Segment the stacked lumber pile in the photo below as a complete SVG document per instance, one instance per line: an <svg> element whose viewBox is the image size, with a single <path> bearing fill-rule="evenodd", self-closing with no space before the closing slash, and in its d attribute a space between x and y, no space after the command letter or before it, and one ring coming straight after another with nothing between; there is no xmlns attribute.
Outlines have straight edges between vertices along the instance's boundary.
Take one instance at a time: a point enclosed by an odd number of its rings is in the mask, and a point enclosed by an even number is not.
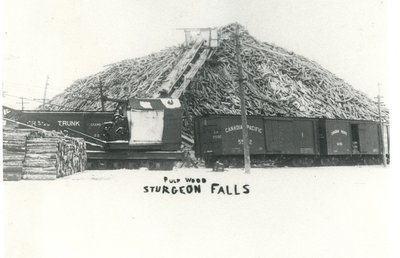
<svg viewBox="0 0 400 258"><path fill-rule="evenodd" d="M37 131L30 134L27 138L26 156L23 167L23 179L54 179L80 172L85 170L87 160L85 143L83 139L63 136L62 133L50 132L41 132Z"/></svg>
<svg viewBox="0 0 400 258"><path fill-rule="evenodd" d="M3 180L6 181L18 180L22 179L23 167L23 162L25 158L26 146L26 140L28 135L35 130L27 129L19 129L19 130L3 128Z"/></svg>
<svg viewBox="0 0 400 258"><path fill-rule="evenodd" d="M3 180L7 181L11 180L30 179L54 179L80 172L85 170L87 161L86 147L84 139L79 138L74 138L66 136L59 132L30 129L11 129L3 128Z"/></svg>
<svg viewBox="0 0 400 258"><path fill-rule="evenodd" d="M241 45L241 51L245 80L247 113L252 115L335 118L344 119L373 120L378 120L378 109L374 101L313 61L276 46L256 40L240 25ZM150 97L157 92L169 73L189 49L180 46L171 48L144 57L126 60L107 66L105 70L98 73L76 81L63 93L50 100L50 110L101 110L99 86L103 87L104 95L113 98L125 99L131 97ZM193 125L192 121L195 116L207 114L240 114L240 105L237 82L238 78L235 54L235 35L236 23L219 28L220 46L213 55L200 69L180 98L186 109L184 120L185 131L189 136L193 134ZM107 102L105 106L107 110L115 109L115 103ZM388 109L383 109L383 116L388 121Z"/></svg>

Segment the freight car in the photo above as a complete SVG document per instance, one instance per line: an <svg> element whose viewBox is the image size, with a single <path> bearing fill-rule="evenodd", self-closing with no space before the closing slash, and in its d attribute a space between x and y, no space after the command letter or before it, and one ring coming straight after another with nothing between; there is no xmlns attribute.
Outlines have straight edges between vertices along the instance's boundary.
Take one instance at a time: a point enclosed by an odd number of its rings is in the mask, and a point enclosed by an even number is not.
<svg viewBox="0 0 400 258"><path fill-rule="evenodd" d="M382 162L382 149L383 145L388 149L388 138L383 144L379 123L371 121L305 118L248 116L248 122L249 142L252 165L257 166L285 166L289 165L296 166L362 164L377 164ZM195 118L194 130L195 134L195 144L194 148L196 156L205 160L207 168L211 166L217 161L222 162L226 166L243 166L243 145L241 117L236 115L209 115ZM387 126L384 133L388 136Z"/></svg>
<svg viewBox="0 0 400 258"><path fill-rule="evenodd" d="M24 124L50 130L63 131L72 136L85 138L87 145L88 169L136 168L145 166L151 169L172 169L175 161L183 160L183 154L180 150L181 146L181 126L182 110L179 100L166 98L164 99L132 99L121 101L116 112L55 112L33 111L11 111L6 116Z"/></svg>
<svg viewBox="0 0 400 258"><path fill-rule="evenodd" d="M98 139L103 139L100 135L100 128L104 123L113 119L113 112L61 112L39 111L34 110L32 111L14 111L7 116L17 121L22 123L47 130L64 131L68 129L73 129L68 132L71 136L77 136L81 137L81 135L73 132L72 130L80 132Z"/></svg>

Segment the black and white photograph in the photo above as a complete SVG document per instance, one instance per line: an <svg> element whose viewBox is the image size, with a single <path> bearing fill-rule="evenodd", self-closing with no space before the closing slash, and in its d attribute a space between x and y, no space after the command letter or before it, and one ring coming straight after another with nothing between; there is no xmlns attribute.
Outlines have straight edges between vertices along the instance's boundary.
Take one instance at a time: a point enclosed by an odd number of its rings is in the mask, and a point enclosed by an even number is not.
<svg viewBox="0 0 400 258"><path fill-rule="evenodd" d="M400 257L399 172L396 157L398 127L396 122L398 75L397 3L393 0L220 0L174 0L170 1L118 0L2 0L1 80L2 96L2 181L0 185L1 219L0 257L11 258L192 257L197 258L252 257L295 258L391 258Z"/></svg>

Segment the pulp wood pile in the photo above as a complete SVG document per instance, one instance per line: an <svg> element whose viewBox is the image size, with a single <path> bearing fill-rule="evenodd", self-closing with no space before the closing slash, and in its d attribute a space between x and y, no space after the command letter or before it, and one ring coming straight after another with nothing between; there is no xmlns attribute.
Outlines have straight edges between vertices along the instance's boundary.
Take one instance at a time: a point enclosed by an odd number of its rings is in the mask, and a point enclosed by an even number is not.
<svg viewBox="0 0 400 258"><path fill-rule="evenodd" d="M252 37L244 28L240 26L241 44L241 55L245 77L246 105L248 114L255 115L301 117L316 117L365 120L378 120L378 110L376 104L364 94L342 80L316 63L279 47L259 41ZM126 60L107 66L105 70L98 73L76 81L63 93L50 100L50 109L55 110L101 110L99 85L102 85L104 93L108 97L125 99L131 97L149 97L158 91L163 81L186 50L182 47L173 47L144 57ZM235 36L236 23L219 28L220 46L209 60L204 64L180 98L186 109L184 120L185 133L191 137L193 131L192 117L207 114L240 114L240 101L238 95L238 79L235 55ZM115 103L107 102L105 106L109 111L114 109ZM388 120L388 111L384 108L383 113L384 119Z"/></svg>
<svg viewBox="0 0 400 258"><path fill-rule="evenodd" d="M24 161L23 174L23 179L55 179L59 177L67 176L85 170L87 160L85 143L83 139L64 136L59 133L51 132L35 132L30 134L27 138L26 156Z"/></svg>
<svg viewBox="0 0 400 258"><path fill-rule="evenodd" d="M26 148L26 140L28 135L35 130L29 129L21 130L9 129L3 128L3 180L19 180L22 178L23 162L25 158Z"/></svg>
<svg viewBox="0 0 400 258"><path fill-rule="evenodd" d="M3 140L3 146L10 154L3 157L3 162L7 163L8 167L13 166L13 169L19 173L17 178L6 177L6 170L4 170L3 179L9 180L30 179L54 179L76 173L85 170L87 160L85 143L83 139L64 136L62 133L20 129L17 129L13 132L5 132L3 136L7 136L7 140ZM14 160L6 160L6 159L13 154L15 155Z"/></svg>

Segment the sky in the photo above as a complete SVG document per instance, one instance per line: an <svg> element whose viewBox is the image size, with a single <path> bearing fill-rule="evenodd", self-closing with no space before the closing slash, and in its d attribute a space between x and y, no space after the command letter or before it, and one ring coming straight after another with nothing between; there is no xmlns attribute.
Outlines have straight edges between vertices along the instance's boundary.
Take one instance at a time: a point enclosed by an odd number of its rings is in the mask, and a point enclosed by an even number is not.
<svg viewBox="0 0 400 258"><path fill-rule="evenodd" d="M236 21L247 27L249 33L259 40L275 44L315 61L372 98L377 95L379 83L385 103L389 103L388 68L388 25L387 20L388 0L221 0L217 1L205 0L144 1L124 0L3 0L2 13L2 76L3 104L21 109L20 96L25 98L25 109L33 109L43 100L47 74L49 78L46 98L50 98L62 92L76 80L102 70L105 65L125 59L143 56L184 42L184 33L176 28L189 27L209 27L222 26Z"/></svg>

